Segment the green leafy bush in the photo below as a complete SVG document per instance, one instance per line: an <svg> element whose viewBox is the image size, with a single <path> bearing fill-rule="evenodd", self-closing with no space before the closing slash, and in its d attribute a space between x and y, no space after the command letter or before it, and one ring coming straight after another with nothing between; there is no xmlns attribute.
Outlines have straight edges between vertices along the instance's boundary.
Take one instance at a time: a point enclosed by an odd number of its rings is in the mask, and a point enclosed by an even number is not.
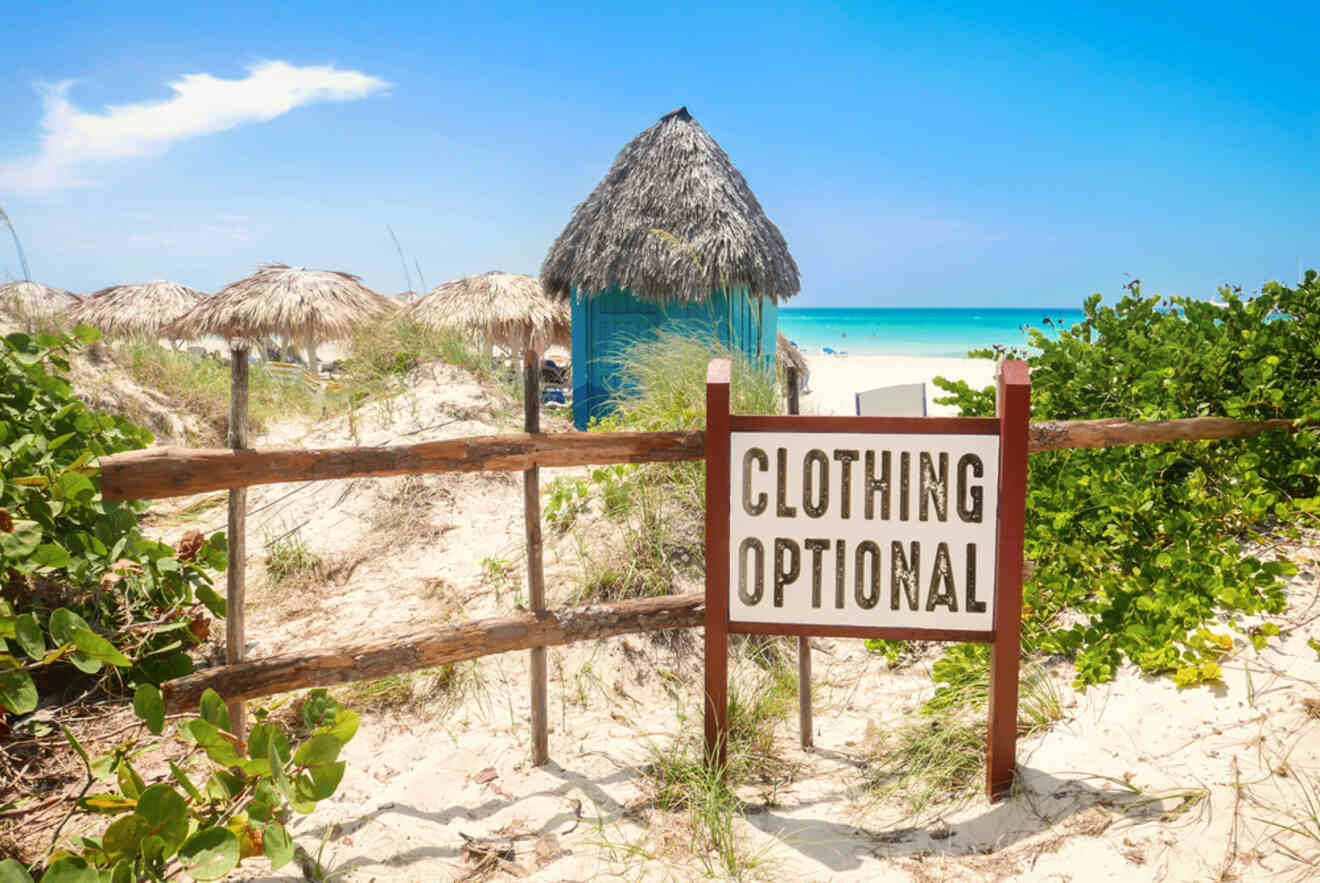
<svg viewBox="0 0 1320 883"><path fill-rule="evenodd" d="M129 760L148 749L130 741L102 757L92 758L67 728L64 734L84 765L87 781L76 807L84 814L116 817L99 836L72 837L72 849L56 849L47 861L41 883L164 881L182 872L195 880L218 880L249 857L265 856L276 870L294 858L294 844L285 826L292 811L307 814L336 791L346 769L339 752L358 730L359 715L322 700L317 706L316 728L296 747L278 724L266 721L262 711L245 744L233 734L224 700L209 689L200 702L200 716L177 722L177 737L190 748L181 760L169 762L170 779L148 785ZM162 735L166 711L158 688L142 684L134 695L134 709L153 734ZM11 858L0 863L0 883L33 883L30 870ZM199 784L186 772L205 756L210 774ZM90 793L99 781L113 783L107 790Z"/></svg>
<svg viewBox="0 0 1320 883"><path fill-rule="evenodd" d="M1033 649L1074 659L1079 686L1109 680L1125 658L1148 673L1170 673L1181 686L1218 678L1218 659L1239 640L1263 648L1276 625L1243 626L1238 617L1279 613L1286 605L1282 579L1295 571L1289 561L1264 559L1257 551L1271 534L1293 532L1320 509L1317 484L1320 456L1315 428L1270 433L1233 441L1192 442L1036 453L1031 456L1027 506L1026 556L1034 562L1034 574L1024 587L1024 643ZM1320 280L1312 270L1295 290L1272 282L1254 300L1224 288L1219 305L1180 297L1142 297L1138 285L1114 307L1101 307L1099 294L1085 301L1085 320L1051 339L1038 331L1031 334L1032 420L1096 419L1156 420L1202 416L1314 420L1320 416ZM947 685L958 682L968 668L984 665L985 647L957 644L935 666L935 678ZM960 405L965 416L994 414L994 391L936 380L951 396L936 401ZM1210 624L1225 613L1226 628Z"/></svg>
<svg viewBox="0 0 1320 883"><path fill-rule="evenodd" d="M136 525L140 502L109 502L101 499L95 458L146 446L152 434L122 418L93 412L77 398L66 378L46 370L68 371L68 358L79 342L95 341L98 332L80 326L73 336L14 333L0 341L0 708L18 716L34 710L39 698L33 674L42 669L54 676L113 675L128 685L160 682L193 670L186 650L205 636L203 605L215 616L224 616L224 601L211 587L211 572L225 568L225 535L185 537L178 549L143 538ZM58 676L42 682L58 684Z"/></svg>

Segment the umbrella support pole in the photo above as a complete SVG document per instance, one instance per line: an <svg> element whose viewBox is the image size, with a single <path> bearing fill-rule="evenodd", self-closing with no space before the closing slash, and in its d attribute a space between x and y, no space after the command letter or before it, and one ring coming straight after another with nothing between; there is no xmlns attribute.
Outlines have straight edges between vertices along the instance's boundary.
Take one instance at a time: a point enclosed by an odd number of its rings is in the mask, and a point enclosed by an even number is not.
<svg viewBox="0 0 1320 883"><path fill-rule="evenodd" d="M247 488L235 488L228 493L227 557L226 662L230 665L240 662L245 656L245 596L246 508ZM245 343L231 346L231 394L228 439L230 449L240 450L248 448L249 346ZM242 699L228 702L231 732L241 740L246 740L246 707Z"/></svg>
<svg viewBox="0 0 1320 883"><path fill-rule="evenodd" d="M527 555L527 576L529 592L529 606L533 616L542 618L546 612L542 549L541 516L539 482L539 466L533 465L524 471L525 520ZM532 739L532 761L534 766L541 766L549 760L548 747L547 684L546 652L543 646L530 649L529 667ZM525 431L530 434L540 433L540 416L539 363L535 350L527 349L524 354L523 384Z"/></svg>

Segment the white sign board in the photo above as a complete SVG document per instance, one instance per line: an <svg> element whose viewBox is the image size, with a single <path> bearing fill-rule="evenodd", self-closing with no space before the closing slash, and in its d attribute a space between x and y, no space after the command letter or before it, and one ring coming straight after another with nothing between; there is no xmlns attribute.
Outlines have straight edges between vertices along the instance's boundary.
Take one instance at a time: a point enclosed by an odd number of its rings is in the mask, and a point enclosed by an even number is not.
<svg viewBox="0 0 1320 883"><path fill-rule="evenodd" d="M735 622L992 631L994 610L999 446L998 435L732 432L731 436L729 620Z"/></svg>

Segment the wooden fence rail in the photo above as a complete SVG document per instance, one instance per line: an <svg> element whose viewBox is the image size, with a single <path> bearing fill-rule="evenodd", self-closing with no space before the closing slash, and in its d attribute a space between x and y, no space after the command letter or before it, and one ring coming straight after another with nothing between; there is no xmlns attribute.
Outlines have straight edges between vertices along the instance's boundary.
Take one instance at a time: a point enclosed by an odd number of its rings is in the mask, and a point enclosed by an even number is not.
<svg viewBox="0 0 1320 883"><path fill-rule="evenodd" d="M272 483L447 472L522 471L534 466L557 467L628 463L692 461L704 459L704 431L694 430L668 432L564 433L492 435L400 446L256 450L156 448L113 455L100 460L102 493L106 500L165 498ZM1246 421L1212 416L1161 421L1138 422L1113 419L1033 422L1030 427L1029 452L1246 437L1270 430L1294 430L1299 425L1288 419Z"/></svg>
<svg viewBox="0 0 1320 883"><path fill-rule="evenodd" d="M465 661L497 653L565 644L632 633L699 626L704 621L705 593L690 593L566 608L534 614L477 620L406 636L361 644L291 653L250 660L202 671L165 683L162 688L168 710L195 710L203 692L210 687L232 703L294 690L368 680Z"/></svg>

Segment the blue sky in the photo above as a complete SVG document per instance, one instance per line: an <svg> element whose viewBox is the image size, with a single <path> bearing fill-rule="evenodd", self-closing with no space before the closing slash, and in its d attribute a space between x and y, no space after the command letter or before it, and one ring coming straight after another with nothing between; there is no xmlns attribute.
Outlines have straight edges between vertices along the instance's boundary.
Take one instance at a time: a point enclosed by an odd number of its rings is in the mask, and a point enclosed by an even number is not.
<svg viewBox="0 0 1320 883"><path fill-rule="evenodd" d="M398 235L416 288L418 265L428 285L492 269L536 274L547 249L627 141L678 105L685 105L730 155L786 238L802 272L802 293L791 306L1075 306L1093 290L1115 296L1130 277L1142 278L1145 292L1211 297L1219 284L1295 280L1299 265L1320 265L1320 4L1134 4L946 5L940 10L881 5L736 6L641 4L634 8L393 2L386 7L292 0L193 11L184 4L11 3L6 9L6 82L0 112L0 202L22 237L34 279L83 292L110 284L167 277L211 292L269 261L348 270L384 294L407 287L387 225ZM0 237L0 279L22 275L12 243Z"/></svg>

